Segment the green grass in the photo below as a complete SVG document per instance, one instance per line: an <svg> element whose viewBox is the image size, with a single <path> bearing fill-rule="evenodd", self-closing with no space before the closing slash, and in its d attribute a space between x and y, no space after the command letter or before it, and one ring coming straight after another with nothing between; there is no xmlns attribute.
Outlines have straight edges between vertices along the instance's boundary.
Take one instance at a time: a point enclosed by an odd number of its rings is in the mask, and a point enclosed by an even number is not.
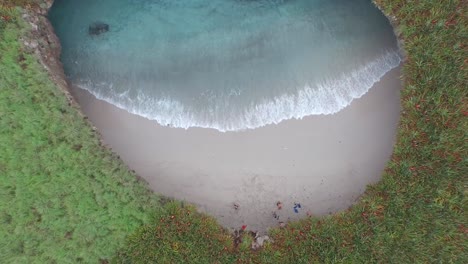
<svg viewBox="0 0 468 264"><path fill-rule="evenodd" d="M443 0L376 0L386 13L396 17L399 31L404 40L407 59L403 68L405 83L401 100L403 108L396 147L381 182L368 188L360 202L345 212L321 219L311 218L290 224L287 228L271 230L274 243L257 252L249 249L251 239L246 235L238 247L212 218L196 213L194 208L172 202L162 206L113 154L101 147L97 136L74 108L69 105L64 95L53 85L35 57L23 50L17 38L28 33L17 12L0 8L0 15L13 17L7 21L0 19L0 260L7 263L97 262L101 259L124 263L230 263L235 262L296 263L332 262L363 263L413 262L468 263L467 248L468 224L466 189L468 171L466 138L468 109L467 104L467 42L466 1Z"/></svg>
<svg viewBox="0 0 468 264"><path fill-rule="evenodd" d="M109 259L123 244L125 236L143 224L148 223L153 214L163 214L156 196L152 195L111 152L101 147L97 136L73 107L70 107L64 95L49 79L47 74L34 56L25 52L18 39L25 34L26 26L15 10L6 11L2 9L0 15L9 16L8 23L0 22L0 75L0 263L74 263L78 262L95 263L100 259Z"/></svg>
<svg viewBox="0 0 468 264"><path fill-rule="evenodd" d="M128 239L127 247L121 251L114 261L124 263L231 263L236 261L236 255L232 251L232 239L217 223L214 219L197 213L194 207L184 207L177 203L172 203L166 207L169 209L169 214L162 217L158 217L156 222L142 227ZM248 252L251 244L246 241L239 249Z"/></svg>

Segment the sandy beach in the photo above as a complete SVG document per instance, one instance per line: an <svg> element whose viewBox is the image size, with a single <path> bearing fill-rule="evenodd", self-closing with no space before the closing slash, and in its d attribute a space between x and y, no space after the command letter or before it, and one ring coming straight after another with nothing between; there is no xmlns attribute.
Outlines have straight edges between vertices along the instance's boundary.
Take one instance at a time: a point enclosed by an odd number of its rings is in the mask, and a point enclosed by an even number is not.
<svg viewBox="0 0 468 264"><path fill-rule="evenodd" d="M76 87L72 87L72 92L87 116L102 135L103 139L124 161L129 167L146 180L155 192L197 205L200 210L216 217L220 224L230 229L237 229L246 224L248 229L262 232L283 222L305 217L310 214L315 216L329 214L346 208L353 204L368 185L379 180L392 151L400 109L400 67L388 73L365 95L337 114L324 116L310 116L300 120L289 120L252 130L222 133L212 129L193 128L187 129L164 127L153 121L131 114L108 103L97 99L86 91ZM294 209L294 203L299 203L302 207ZM276 208L279 200L282 204L282 209Z"/></svg>

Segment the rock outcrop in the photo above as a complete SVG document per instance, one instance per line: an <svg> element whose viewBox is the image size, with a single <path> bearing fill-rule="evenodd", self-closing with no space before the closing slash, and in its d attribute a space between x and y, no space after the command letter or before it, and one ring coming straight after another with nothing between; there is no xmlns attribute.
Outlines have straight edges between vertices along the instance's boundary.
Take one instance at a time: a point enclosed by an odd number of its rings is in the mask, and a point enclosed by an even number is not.
<svg viewBox="0 0 468 264"><path fill-rule="evenodd" d="M109 31L109 25L105 23L101 22L95 22L89 26L89 35L99 35L101 34Z"/></svg>
<svg viewBox="0 0 468 264"><path fill-rule="evenodd" d="M72 97L69 91L65 75L63 70L63 66L60 60L61 48L60 42L54 31L53 27L47 18L47 14L54 1L52 0L41 0L39 4L23 10L22 18L31 25L30 31L21 38L25 48L29 52L36 54L40 62L48 72L51 79L65 94L70 103L74 103Z"/></svg>

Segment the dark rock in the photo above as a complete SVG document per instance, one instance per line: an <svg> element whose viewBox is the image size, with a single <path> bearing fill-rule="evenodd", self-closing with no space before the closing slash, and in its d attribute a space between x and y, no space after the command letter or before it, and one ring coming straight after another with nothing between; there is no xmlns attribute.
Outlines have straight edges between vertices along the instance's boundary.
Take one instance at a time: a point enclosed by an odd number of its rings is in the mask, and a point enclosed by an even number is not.
<svg viewBox="0 0 468 264"><path fill-rule="evenodd" d="M108 31L109 31L109 25L105 23L101 22L95 22L89 26L89 35L99 35Z"/></svg>

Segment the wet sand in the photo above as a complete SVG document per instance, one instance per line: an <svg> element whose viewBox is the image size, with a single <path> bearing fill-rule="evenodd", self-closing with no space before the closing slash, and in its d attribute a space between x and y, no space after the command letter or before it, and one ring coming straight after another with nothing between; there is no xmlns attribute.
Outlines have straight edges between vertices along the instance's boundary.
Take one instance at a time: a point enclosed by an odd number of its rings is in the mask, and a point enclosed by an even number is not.
<svg viewBox="0 0 468 264"><path fill-rule="evenodd" d="M72 91L83 111L102 134L104 140L124 161L129 167L146 180L154 192L196 204L200 210L216 217L220 224L230 229L237 229L244 225L249 229L263 232L279 223L305 217L308 213L316 216L332 213L349 207L364 191L367 185L378 181L392 152L400 110L400 67L388 73L365 95L337 114L324 116L310 116L300 120L290 120L252 130L222 133L211 129L193 128L187 129L165 127L139 116L134 115L96 98L84 90L74 87ZM300 203L301 207L294 211L294 203ZM283 208L279 211L276 204L282 202ZM233 208L235 203L239 205L238 209Z"/></svg>

